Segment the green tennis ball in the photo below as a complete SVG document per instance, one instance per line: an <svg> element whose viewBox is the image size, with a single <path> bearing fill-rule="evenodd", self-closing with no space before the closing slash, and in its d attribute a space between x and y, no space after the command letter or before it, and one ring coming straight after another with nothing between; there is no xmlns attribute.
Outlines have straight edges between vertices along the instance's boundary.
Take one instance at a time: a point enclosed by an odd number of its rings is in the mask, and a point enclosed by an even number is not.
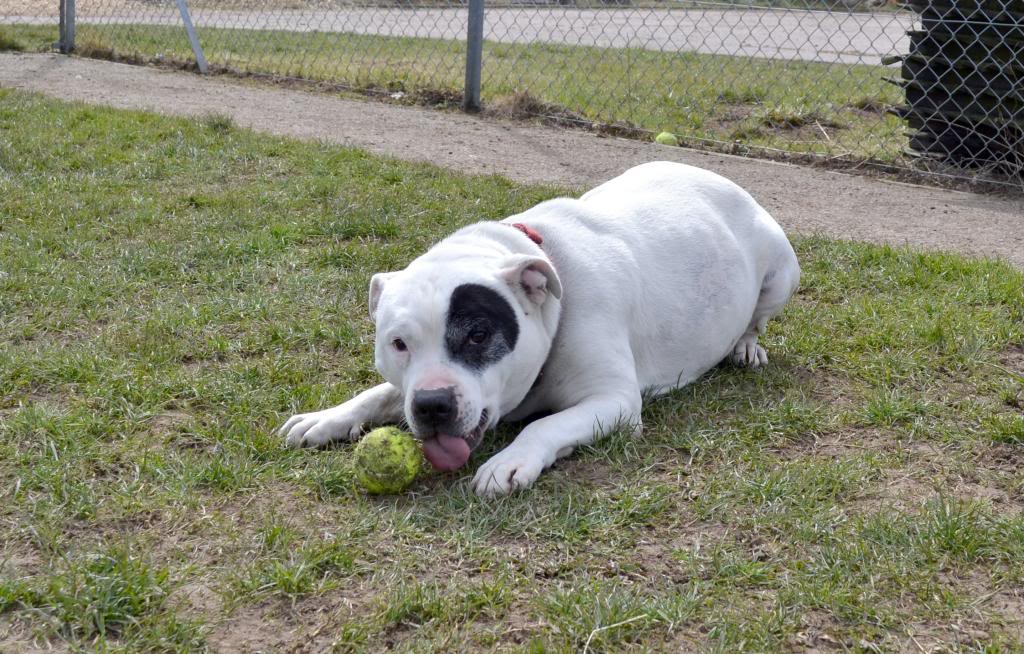
<svg viewBox="0 0 1024 654"><path fill-rule="evenodd" d="M678 146L679 144L677 137L673 133L669 132L660 132L655 138L656 142L663 145Z"/></svg>
<svg viewBox="0 0 1024 654"><path fill-rule="evenodd" d="M395 427L383 427L371 431L360 440L354 449L356 479L367 492L373 494L396 494L406 489L413 481L421 468L422 454L419 445L412 435Z"/></svg>

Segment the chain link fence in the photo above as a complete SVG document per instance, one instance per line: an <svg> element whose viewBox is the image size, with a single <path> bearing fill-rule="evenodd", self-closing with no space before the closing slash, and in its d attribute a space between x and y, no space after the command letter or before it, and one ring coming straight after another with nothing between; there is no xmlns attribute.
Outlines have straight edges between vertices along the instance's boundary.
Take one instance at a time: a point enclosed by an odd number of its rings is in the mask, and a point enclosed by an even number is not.
<svg viewBox="0 0 1024 654"><path fill-rule="evenodd" d="M484 111L515 117L534 117L643 139L668 130L684 145L708 147L735 153L877 165L970 179L986 178L1020 183L1024 165L1024 0L909 0L910 6L888 4L887 0L751 0L742 3L677 0L488 0L483 13L483 42L479 89L469 88L469 105L478 91ZM77 54L195 68L197 51L203 53L211 71L297 79L411 103L457 105L466 100L467 42L470 8L462 2L403 0L189 0L187 6L201 50L194 50L182 25L184 0L8 0L0 14L0 29L26 47L38 47L56 39L53 27L63 8L74 7L74 44Z"/></svg>

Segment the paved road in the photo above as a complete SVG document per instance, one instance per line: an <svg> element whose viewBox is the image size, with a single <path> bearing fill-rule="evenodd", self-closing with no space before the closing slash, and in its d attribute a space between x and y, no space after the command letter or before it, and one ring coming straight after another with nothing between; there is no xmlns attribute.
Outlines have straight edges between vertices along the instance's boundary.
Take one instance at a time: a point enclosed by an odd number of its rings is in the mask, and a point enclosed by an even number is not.
<svg viewBox="0 0 1024 654"><path fill-rule="evenodd" d="M589 188L636 164L659 159L682 161L720 172L750 191L789 231L934 249L953 250L977 256L1000 257L1024 268L1024 201L901 184L807 168L613 138L603 138L577 130L563 130L424 109L234 82L220 76L208 78L187 73L56 55L0 53L0 86L43 92L58 98L186 116L199 116L214 111L230 116L240 125L276 134L359 147L380 154L429 163L473 174L497 173L522 182L539 182Z"/></svg>
<svg viewBox="0 0 1024 654"><path fill-rule="evenodd" d="M913 27L912 15L893 13L838 13L773 9L704 10L495 8L485 11L485 39L506 43L549 43L750 56L761 58L853 64L878 64L882 56L908 50L907 30ZM198 29L209 27L336 32L465 40L467 12L463 9L435 9L371 8L346 10L293 10L241 12L197 9L192 14ZM103 15L80 11L80 22L175 24L181 22L176 13L161 6L130 13ZM50 22L38 17L0 17L0 22Z"/></svg>

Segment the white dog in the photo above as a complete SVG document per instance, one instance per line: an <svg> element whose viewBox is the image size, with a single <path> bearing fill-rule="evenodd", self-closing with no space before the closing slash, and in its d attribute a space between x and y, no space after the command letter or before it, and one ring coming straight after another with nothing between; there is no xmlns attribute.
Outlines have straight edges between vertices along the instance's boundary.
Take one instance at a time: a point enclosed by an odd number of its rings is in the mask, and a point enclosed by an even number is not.
<svg viewBox="0 0 1024 654"><path fill-rule="evenodd" d="M640 431L641 399L690 383L728 356L739 365L759 367L768 359L757 339L769 319L778 314L798 286L799 268L795 253L779 225L750 195L731 182L708 171L677 163L657 162L638 166L576 199L554 199L500 222L480 222L457 231L400 271L373 275L369 291L370 312L376 324L375 366L386 381L337 407L291 417L280 430L290 446L318 446L337 439L358 439L366 424L408 422L432 465L442 471L462 468L486 431L503 418L517 420L543 411L549 414L528 424L513 442L480 467L471 483L478 493L490 496L529 486L545 468L607 430L622 425Z"/></svg>

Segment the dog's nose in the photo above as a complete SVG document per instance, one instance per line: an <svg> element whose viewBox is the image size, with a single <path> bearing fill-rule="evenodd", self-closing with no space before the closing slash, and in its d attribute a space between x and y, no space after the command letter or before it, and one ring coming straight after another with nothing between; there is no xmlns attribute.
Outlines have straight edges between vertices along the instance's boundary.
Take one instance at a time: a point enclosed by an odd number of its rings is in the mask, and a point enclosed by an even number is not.
<svg viewBox="0 0 1024 654"><path fill-rule="evenodd" d="M449 388L442 389L420 390L414 392L412 406L414 418L423 425L436 428L444 426L454 420L456 407L455 396L453 389Z"/></svg>

